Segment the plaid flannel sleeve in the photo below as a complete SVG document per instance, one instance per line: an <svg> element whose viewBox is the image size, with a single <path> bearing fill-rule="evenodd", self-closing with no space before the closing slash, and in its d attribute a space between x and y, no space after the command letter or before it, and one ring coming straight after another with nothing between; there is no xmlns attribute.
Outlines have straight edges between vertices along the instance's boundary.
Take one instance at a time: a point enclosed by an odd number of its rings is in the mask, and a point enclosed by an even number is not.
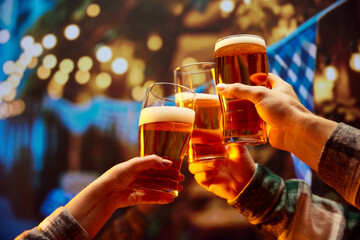
<svg viewBox="0 0 360 240"><path fill-rule="evenodd" d="M83 229L75 219L68 213L64 207L59 207L61 208L56 209L53 213L46 218L36 227L30 230L26 231L17 237L16 240L24 239L33 240L31 239L58 240L64 240L68 239L79 240L91 239L87 232Z"/></svg>
<svg viewBox="0 0 360 240"><path fill-rule="evenodd" d="M347 125L343 123L339 123L332 133L324 147L318 166L318 172L321 179L330 186L332 187L347 201L358 208L360 208L360 195L359 191L360 179L360 130Z"/></svg>
<svg viewBox="0 0 360 240"><path fill-rule="evenodd" d="M354 237L359 224L359 212L350 212L341 205L339 203L313 195L309 187L305 181L296 179L285 181L281 178L262 166L258 165L256 171L252 179L239 195L233 200L227 202L247 218L249 222L257 226L266 235L270 235L278 239L343 239L348 236Z"/></svg>

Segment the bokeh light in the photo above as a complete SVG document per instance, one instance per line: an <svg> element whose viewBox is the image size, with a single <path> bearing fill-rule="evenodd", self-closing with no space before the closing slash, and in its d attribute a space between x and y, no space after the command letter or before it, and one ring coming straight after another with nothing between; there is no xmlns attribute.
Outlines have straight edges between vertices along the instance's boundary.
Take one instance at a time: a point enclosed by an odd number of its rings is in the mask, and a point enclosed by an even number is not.
<svg viewBox="0 0 360 240"><path fill-rule="evenodd" d="M150 50L153 51L159 51L157 50L161 49L162 45L163 45L163 41L161 37L157 34L154 34L150 35L147 41L147 45Z"/></svg>
<svg viewBox="0 0 360 240"><path fill-rule="evenodd" d="M229 13L233 11L235 6L234 2L231 0L222 0L220 3L220 7L221 11L226 12L224 13Z"/></svg>
<svg viewBox="0 0 360 240"><path fill-rule="evenodd" d="M23 50L30 49L28 48L32 47L35 41L33 37L28 35L26 36L24 36L20 41L20 45Z"/></svg>
<svg viewBox="0 0 360 240"><path fill-rule="evenodd" d="M19 76L15 74L13 74L9 76L7 80L10 84L12 87L13 88L17 88L19 86L20 82L20 80L21 80Z"/></svg>
<svg viewBox="0 0 360 240"><path fill-rule="evenodd" d="M95 82L96 82L96 86L101 89L105 89L109 87L112 81L111 75L109 73L105 72L103 72L99 73L96 77Z"/></svg>
<svg viewBox="0 0 360 240"><path fill-rule="evenodd" d="M181 65L184 65L197 62L197 59L193 57L187 57L185 58L181 61Z"/></svg>
<svg viewBox="0 0 360 240"><path fill-rule="evenodd" d="M101 10L100 6L98 4L94 3L90 4L86 9L86 14L90 17L95 17L99 15Z"/></svg>
<svg viewBox="0 0 360 240"><path fill-rule="evenodd" d="M31 45L25 49L24 49L28 55L35 57L36 57L40 56L43 52L43 48L41 44L39 43L35 43Z"/></svg>
<svg viewBox="0 0 360 240"><path fill-rule="evenodd" d="M54 79L57 84L62 85L66 84L67 83L69 79L69 75L68 74L61 71L57 71L54 75Z"/></svg>
<svg viewBox="0 0 360 240"><path fill-rule="evenodd" d="M36 71L36 73L39 79L44 80L49 78L51 74L51 70L43 65L42 65L38 67Z"/></svg>
<svg viewBox="0 0 360 240"><path fill-rule="evenodd" d="M88 56L84 56L80 58L77 63L78 68L82 71L88 71L92 68L93 64L93 60Z"/></svg>
<svg viewBox="0 0 360 240"><path fill-rule="evenodd" d="M47 34L47 36L46 34L42 40L42 45L43 45L45 49L50 49L54 48L57 42L57 39L55 35L53 34Z"/></svg>
<svg viewBox="0 0 360 240"><path fill-rule="evenodd" d="M333 66L327 66L324 71L325 73L326 79L330 80L331 81L335 81L337 79L338 75L338 73L335 67Z"/></svg>
<svg viewBox="0 0 360 240"><path fill-rule="evenodd" d="M118 74L122 74L126 72L128 68L128 61L127 63L126 59L122 58L118 58L114 60L112 64L112 69L114 73Z"/></svg>
<svg viewBox="0 0 360 240"><path fill-rule="evenodd" d="M61 98L63 94L63 85L57 83L56 81L52 80L51 80L47 87L47 92L50 98L55 99L55 100Z"/></svg>
<svg viewBox="0 0 360 240"><path fill-rule="evenodd" d="M105 62L109 61L112 57L112 49L111 51L110 47L106 46L101 46L96 52L96 57L99 62Z"/></svg>
<svg viewBox="0 0 360 240"><path fill-rule="evenodd" d="M80 29L78 25L74 24L71 24L67 26L64 31L64 35L66 39L70 40L74 40L78 38L80 34Z"/></svg>
<svg viewBox="0 0 360 240"><path fill-rule="evenodd" d="M360 72L360 53L356 52L358 53L353 53L350 58L349 64L352 70L358 72Z"/></svg>
<svg viewBox="0 0 360 240"><path fill-rule="evenodd" d="M75 65L73 61L74 60L72 60L68 58L65 58L67 59L63 59L59 64L59 67L60 71L67 74L71 73L74 69Z"/></svg>
<svg viewBox="0 0 360 240"><path fill-rule="evenodd" d="M29 69L32 69L36 67L38 63L38 58L36 57L32 57L30 64L28 66Z"/></svg>
<svg viewBox="0 0 360 240"><path fill-rule="evenodd" d="M6 61L3 65L3 72L8 75L12 73L15 69L15 65L14 61L10 60Z"/></svg>
<svg viewBox="0 0 360 240"><path fill-rule="evenodd" d="M75 77L75 81L78 83L82 85L87 83L88 82L89 82L91 75L89 71L84 71L78 70L77 72L76 70Z"/></svg>
<svg viewBox="0 0 360 240"><path fill-rule="evenodd" d="M131 94L132 98L136 101L142 101L145 96L146 89L144 89L140 86L138 86L140 85L136 86L131 90Z"/></svg>
<svg viewBox="0 0 360 240"><path fill-rule="evenodd" d="M43 64L45 68L51 69L55 67L57 63L57 59L55 55L51 54L46 55L43 59Z"/></svg>
<svg viewBox="0 0 360 240"><path fill-rule="evenodd" d="M5 29L1 29L3 30L0 30L0 44L4 44L8 42L10 39L10 34L9 30Z"/></svg>

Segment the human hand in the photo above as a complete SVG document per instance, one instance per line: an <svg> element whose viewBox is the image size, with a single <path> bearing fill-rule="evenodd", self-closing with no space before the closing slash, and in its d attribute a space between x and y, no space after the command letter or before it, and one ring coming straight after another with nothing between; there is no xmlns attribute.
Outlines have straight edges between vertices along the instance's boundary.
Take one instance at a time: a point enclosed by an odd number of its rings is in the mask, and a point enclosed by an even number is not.
<svg viewBox="0 0 360 240"><path fill-rule="evenodd" d="M250 180L255 172L256 166L246 147L235 144L230 144L226 146L226 158L214 161L202 161L189 163L189 170L194 176L196 181L202 186L209 191L212 192L218 196L227 199L233 199L237 196Z"/></svg>
<svg viewBox="0 0 360 240"><path fill-rule="evenodd" d="M143 191L136 191L132 189L132 184L143 171L151 169L160 170L165 170L171 167L172 162L155 155L151 155L143 157L137 157L116 165L106 172L103 176L109 183L109 187L111 191L109 195L113 200L114 207L117 208L146 203L166 204L174 200L174 198L171 194L162 192L141 190ZM181 173L179 176L179 181L183 181L184 177ZM182 186L178 184L179 191L182 191Z"/></svg>
<svg viewBox="0 0 360 240"><path fill-rule="evenodd" d="M300 129L296 126L303 123L304 115L314 115L302 105L299 100L291 85L286 82L279 77L269 72L267 80L268 79L269 88L261 86L250 86L238 83L232 84L218 84L217 89L218 93L227 97L232 98L245 99L254 103L258 113L262 119L266 122L266 126L267 136L271 145L276 148L289 151L290 147L286 145L291 141L287 139L291 138L295 129ZM259 81L262 81L263 76L252 75L253 81L260 77Z"/></svg>

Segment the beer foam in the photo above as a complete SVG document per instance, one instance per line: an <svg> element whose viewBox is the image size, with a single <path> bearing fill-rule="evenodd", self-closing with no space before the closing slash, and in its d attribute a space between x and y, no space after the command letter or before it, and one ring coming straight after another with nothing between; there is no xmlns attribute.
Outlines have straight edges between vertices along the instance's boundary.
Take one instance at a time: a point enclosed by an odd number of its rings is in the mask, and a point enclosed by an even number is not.
<svg viewBox="0 0 360 240"><path fill-rule="evenodd" d="M175 95L175 99L178 103L179 102L190 100L190 101L194 99L194 93L190 92L179 92L181 93L176 93Z"/></svg>
<svg viewBox="0 0 360 240"><path fill-rule="evenodd" d="M219 100L218 96L214 94L198 93L196 93L196 99L209 100Z"/></svg>
<svg viewBox="0 0 360 240"><path fill-rule="evenodd" d="M195 111L191 109L187 108L171 106L154 106L156 107L151 107L145 108L141 110L139 122L139 126L143 124L155 122L162 122L166 121L167 122L171 121L176 122L182 122L192 124L194 123L195 115Z"/></svg>
<svg viewBox="0 0 360 240"><path fill-rule="evenodd" d="M215 52L219 49L225 46L233 44L242 43L251 43L259 45L266 47L265 40L262 38L258 36L254 35L234 35L232 36L225 37L223 38L218 40L215 45Z"/></svg>

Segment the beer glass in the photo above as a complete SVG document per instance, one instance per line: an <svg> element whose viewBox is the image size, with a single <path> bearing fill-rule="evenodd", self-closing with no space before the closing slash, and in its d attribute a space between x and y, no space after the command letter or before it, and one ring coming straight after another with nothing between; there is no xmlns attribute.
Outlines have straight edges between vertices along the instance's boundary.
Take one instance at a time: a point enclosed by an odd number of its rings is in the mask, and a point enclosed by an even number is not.
<svg viewBox="0 0 360 240"><path fill-rule="evenodd" d="M215 75L215 64L212 62L198 62L179 67L174 70L174 78L176 83L188 87L196 93L195 110L195 121L188 153L188 162L212 160L223 158L222 134L223 134L221 113L220 102L215 87L214 77Z"/></svg>
<svg viewBox="0 0 360 240"><path fill-rule="evenodd" d="M178 185L180 168L184 157L188 149L189 143L191 137L195 115L194 107L195 97L195 93L188 88L177 84L164 82L162 83L155 83L149 86L145 96L140 114L139 125L139 136L138 134L140 156L155 154L173 162L171 168L164 170L147 170L142 173L134 183L133 188L137 190L146 190L161 191L171 193L174 197L178 196Z"/></svg>
<svg viewBox="0 0 360 240"><path fill-rule="evenodd" d="M240 83L250 85L258 85L267 87L267 81L268 67L265 41L261 36L246 34L228 36L217 40L215 46L215 78L216 84L221 83ZM223 143L237 143L245 145L253 145L266 143L266 135L265 122L259 116L253 103L247 100L228 98L220 96L221 107L224 121Z"/></svg>

